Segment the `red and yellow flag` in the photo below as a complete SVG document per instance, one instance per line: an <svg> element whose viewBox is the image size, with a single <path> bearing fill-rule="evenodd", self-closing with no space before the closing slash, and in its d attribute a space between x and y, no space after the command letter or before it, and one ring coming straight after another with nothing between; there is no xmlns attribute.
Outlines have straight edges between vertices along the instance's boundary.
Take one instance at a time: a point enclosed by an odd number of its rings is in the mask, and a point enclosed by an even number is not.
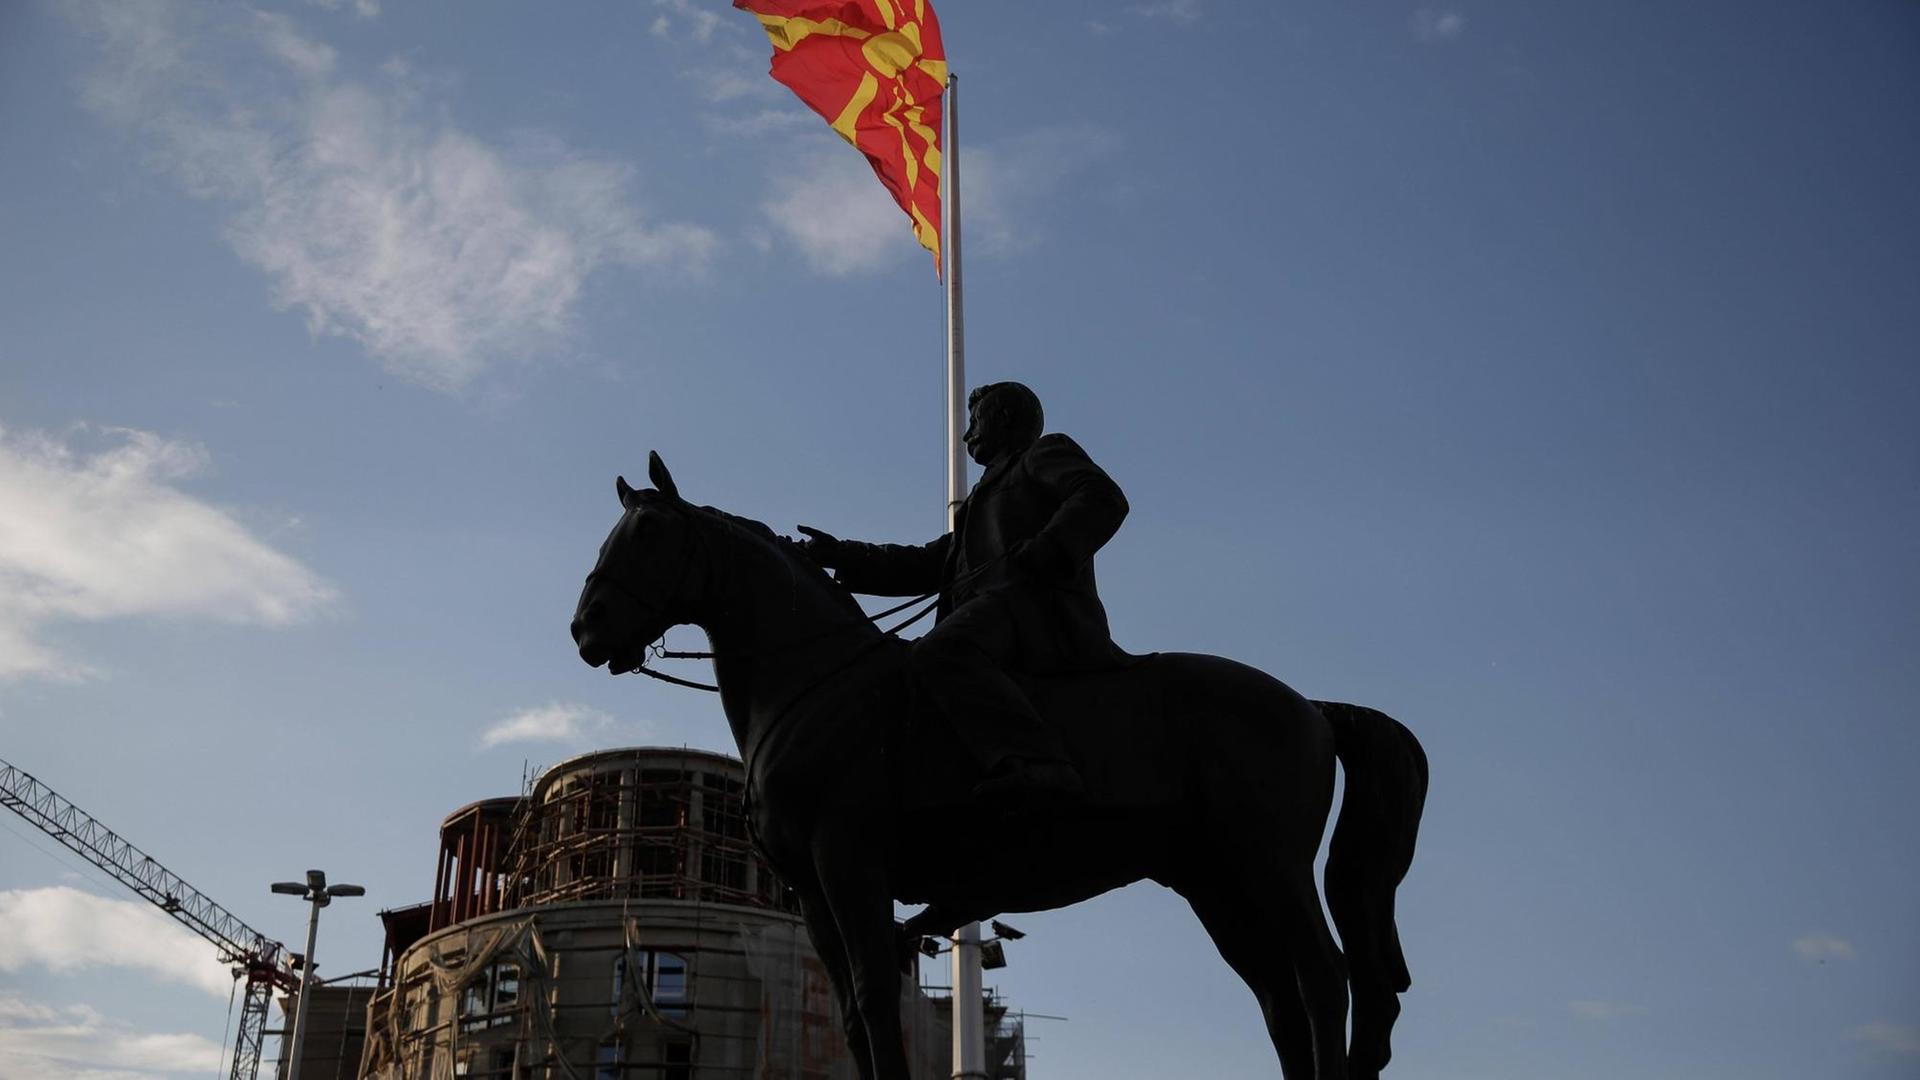
<svg viewBox="0 0 1920 1080"><path fill-rule="evenodd" d="M770 73L861 151L911 220L917 240L940 260L941 114L939 100L947 81L947 67L937 19L927 0L734 0L734 7L754 13L774 44Z"/></svg>

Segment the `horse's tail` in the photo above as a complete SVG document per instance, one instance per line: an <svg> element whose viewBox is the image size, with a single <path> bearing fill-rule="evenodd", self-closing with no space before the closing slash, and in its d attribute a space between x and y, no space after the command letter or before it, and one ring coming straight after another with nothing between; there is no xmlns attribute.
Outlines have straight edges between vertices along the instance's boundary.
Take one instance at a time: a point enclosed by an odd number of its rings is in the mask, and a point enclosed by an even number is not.
<svg viewBox="0 0 1920 1080"><path fill-rule="evenodd" d="M1412 983L1395 923L1395 892L1410 867L1428 786L1428 761L1418 741L1404 726L1378 710L1346 703L1314 702L1333 730L1337 755L1345 771L1345 793L1331 841L1325 875L1327 904L1346 951L1354 1000L1353 1060L1356 1066L1377 1070L1387 1063L1391 1027L1399 1011L1397 996Z"/></svg>

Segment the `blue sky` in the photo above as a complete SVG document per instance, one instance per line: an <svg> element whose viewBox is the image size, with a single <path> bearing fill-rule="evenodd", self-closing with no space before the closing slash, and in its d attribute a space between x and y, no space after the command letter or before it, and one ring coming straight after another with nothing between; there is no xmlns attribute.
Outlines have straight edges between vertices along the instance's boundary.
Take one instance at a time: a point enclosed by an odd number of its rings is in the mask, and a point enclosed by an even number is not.
<svg viewBox="0 0 1920 1080"><path fill-rule="evenodd" d="M1116 637L1127 648L1211 650L1257 664L1312 696L1364 701L1402 718L1428 746L1435 786L1400 918L1414 977L1390 1075L1402 1077L1911 1077L1920 1067L1920 861L1914 859L1920 636L1920 373L1920 8L1900 3L1285 5L1198 0L1111 4L947 1L940 14L962 88L971 381L1021 379L1126 490L1135 510L1099 563ZM765 37L719 0L528 6L344 1L249 5L83 2L0 8L0 755L38 775L269 934L296 939L305 910L265 887L315 865L370 892L329 910L319 960L337 974L378 962L377 910L426 896L439 817L469 800L517 791L524 768L596 747L648 743L731 749L710 698L585 669L564 631L580 582L617 511L610 482L659 449L689 496L769 521L873 539L927 540L941 525L941 297L927 260L861 160L767 78ZM224 974L9 815L0 831L0 1075L204 1077L224 1044ZM1257 1010L1175 895L1148 884L1015 923L1029 932L993 982L1026 1009L1071 1018L1036 1025L1034 1077L1272 1076Z"/></svg>

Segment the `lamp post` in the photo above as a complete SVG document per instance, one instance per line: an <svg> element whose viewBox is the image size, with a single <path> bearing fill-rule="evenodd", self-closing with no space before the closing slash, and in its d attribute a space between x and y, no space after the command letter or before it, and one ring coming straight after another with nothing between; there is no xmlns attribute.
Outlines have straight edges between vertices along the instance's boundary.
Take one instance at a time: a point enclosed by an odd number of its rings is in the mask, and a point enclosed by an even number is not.
<svg viewBox="0 0 1920 1080"><path fill-rule="evenodd" d="M969 923L955 931L944 948L932 937L921 938L919 952L931 958L950 951L953 963L954 1065L952 1080L987 1080L985 1060L986 1038L983 1011L982 971L1007 967L1003 942L1025 938L1024 932L997 920L991 920L993 936L982 939L978 922Z"/></svg>
<svg viewBox="0 0 1920 1080"><path fill-rule="evenodd" d="M311 903L309 928L294 1022L287 1080L299 1080L303 1046L310 995L309 988L316 987L314 955L320 909L330 904L335 897L359 897L366 893L362 886L347 884L328 885L324 871L315 869L307 871L306 883L280 882L271 884L271 891L278 894L299 896Z"/></svg>

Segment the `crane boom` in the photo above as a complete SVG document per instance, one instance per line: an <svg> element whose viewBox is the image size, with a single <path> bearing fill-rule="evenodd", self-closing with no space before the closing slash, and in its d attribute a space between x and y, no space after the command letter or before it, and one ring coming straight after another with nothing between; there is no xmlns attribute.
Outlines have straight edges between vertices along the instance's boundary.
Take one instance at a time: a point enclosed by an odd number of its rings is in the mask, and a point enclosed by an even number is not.
<svg viewBox="0 0 1920 1080"><path fill-rule="evenodd" d="M99 868L221 950L222 959L236 966L236 978L244 977L247 982L229 1080L256 1080L274 988L296 989L298 982L282 967L287 947L248 926L156 860L20 768L0 759L0 803Z"/></svg>

